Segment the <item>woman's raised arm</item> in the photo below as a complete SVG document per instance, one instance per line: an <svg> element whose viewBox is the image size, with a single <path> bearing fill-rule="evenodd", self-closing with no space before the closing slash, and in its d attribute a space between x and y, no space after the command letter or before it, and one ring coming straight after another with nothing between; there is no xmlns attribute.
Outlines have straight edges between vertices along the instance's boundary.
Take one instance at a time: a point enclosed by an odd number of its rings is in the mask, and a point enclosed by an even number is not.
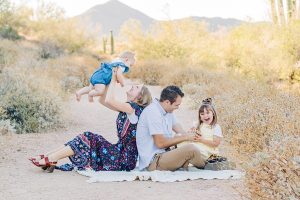
<svg viewBox="0 0 300 200"><path fill-rule="evenodd" d="M116 100L114 92L115 92L116 82L117 84L117 77L116 79L117 74L117 70L122 70L118 68L117 69L113 69L112 78L110 84L109 84L105 100L105 104L114 108L115 108L115 110L122 112L127 112L125 113L131 114L135 111L134 110L129 103L121 102L117 100Z"/></svg>

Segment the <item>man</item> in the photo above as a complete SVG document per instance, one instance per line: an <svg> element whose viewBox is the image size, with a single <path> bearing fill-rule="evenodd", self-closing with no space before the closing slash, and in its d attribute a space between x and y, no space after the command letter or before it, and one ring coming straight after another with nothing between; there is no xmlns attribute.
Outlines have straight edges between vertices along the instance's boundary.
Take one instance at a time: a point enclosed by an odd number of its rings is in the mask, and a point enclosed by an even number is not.
<svg viewBox="0 0 300 200"><path fill-rule="evenodd" d="M193 133L188 133L182 129L181 125L176 120L173 111L179 108L184 94L177 86L169 86L164 88L162 92L159 100L156 100L144 109L141 115L138 123L136 137L139 156L139 170L169 170L174 171L182 167L186 169L190 163L199 168L204 168L205 162L200 152L194 144L190 143L174 149L170 150L171 147L185 141L196 141L199 136ZM172 131L173 131L177 134L173 137Z"/></svg>

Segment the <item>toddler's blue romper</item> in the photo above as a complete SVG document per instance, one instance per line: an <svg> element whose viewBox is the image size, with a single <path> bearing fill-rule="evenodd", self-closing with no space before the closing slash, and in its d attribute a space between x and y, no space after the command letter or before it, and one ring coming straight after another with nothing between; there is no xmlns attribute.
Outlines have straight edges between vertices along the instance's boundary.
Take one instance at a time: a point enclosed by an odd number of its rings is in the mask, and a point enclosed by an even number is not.
<svg viewBox="0 0 300 200"><path fill-rule="evenodd" d="M111 81L112 75L112 71L114 67L124 67L124 69L125 69L123 73L127 73L129 71L129 67L127 66L122 62L113 62L109 63L103 62L105 63L101 63L101 67L93 73L93 74L90 79L90 83L94 86L96 84L101 84L108 85Z"/></svg>

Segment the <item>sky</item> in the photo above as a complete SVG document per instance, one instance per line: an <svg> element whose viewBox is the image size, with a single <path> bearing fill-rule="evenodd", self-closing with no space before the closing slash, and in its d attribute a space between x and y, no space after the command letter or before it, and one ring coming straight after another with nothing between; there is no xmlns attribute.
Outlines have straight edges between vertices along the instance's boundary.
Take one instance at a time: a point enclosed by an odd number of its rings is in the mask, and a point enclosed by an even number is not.
<svg viewBox="0 0 300 200"><path fill-rule="evenodd" d="M176 19L191 16L233 18L250 21L270 21L270 13L268 5L269 0L118 0L121 2L144 13L145 14L155 19L160 20ZM84 12L93 6L107 2L109 0L43 0L46 2L53 2L65 10L66 16L70 17L78 15ZM21 3L25 3L33 8L38 0L12 0L18 4Z"/></svg>

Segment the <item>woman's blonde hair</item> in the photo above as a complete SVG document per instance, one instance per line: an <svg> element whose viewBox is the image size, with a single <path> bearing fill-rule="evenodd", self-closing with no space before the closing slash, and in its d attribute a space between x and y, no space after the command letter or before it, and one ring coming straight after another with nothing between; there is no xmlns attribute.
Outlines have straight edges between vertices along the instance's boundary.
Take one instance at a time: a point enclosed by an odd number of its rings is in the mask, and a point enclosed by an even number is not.
<svg viewBox="0 0 300 200"><path fill-rule="evenodd" d="M198 112L198 118L199 122L197 128L198 129L200 129L200 127L203 122L202 120L201 122L201 119L200 114L205 112L204 111L205 109L209 111L212 111L213 115L213 120L211 124L209 125L214 126L215 126L217 122L217 115L213 105L212 104L212 99L210 98L208 98L203 100Z"/></svg>
<svg viewBox="0 0 300 200"><path fill-rule="evenodd" d="M149 90L146 86L142 86L142 88L137 98L137 104L141 106L145 107L151 103L152 102L152 98L151 94Z"/></svg>

